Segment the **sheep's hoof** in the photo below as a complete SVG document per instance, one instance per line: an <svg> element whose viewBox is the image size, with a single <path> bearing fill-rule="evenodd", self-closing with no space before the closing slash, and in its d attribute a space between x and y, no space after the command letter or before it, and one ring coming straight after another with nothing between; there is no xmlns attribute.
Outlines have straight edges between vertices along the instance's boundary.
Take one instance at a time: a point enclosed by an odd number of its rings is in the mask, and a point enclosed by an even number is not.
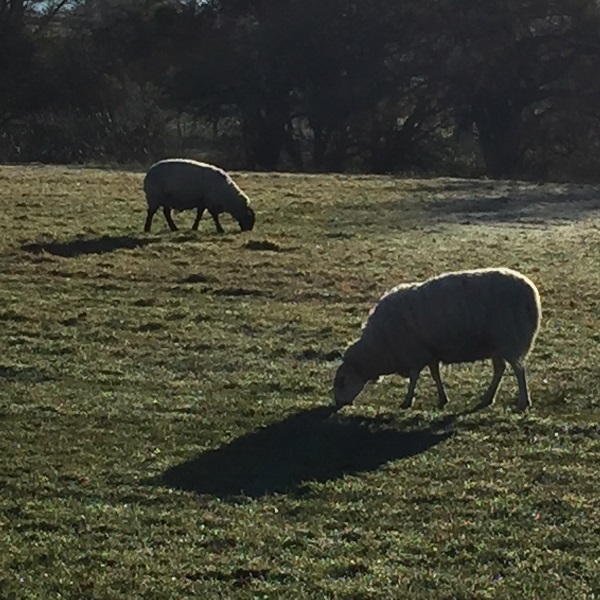
<svg viewBox="0 0 600 600"><path fill-rule="evenodd" d="M522 413L526 411L529 408L530 404L528 403L526 404L517 404L516 406L516 410L517 412Z"/></svg>

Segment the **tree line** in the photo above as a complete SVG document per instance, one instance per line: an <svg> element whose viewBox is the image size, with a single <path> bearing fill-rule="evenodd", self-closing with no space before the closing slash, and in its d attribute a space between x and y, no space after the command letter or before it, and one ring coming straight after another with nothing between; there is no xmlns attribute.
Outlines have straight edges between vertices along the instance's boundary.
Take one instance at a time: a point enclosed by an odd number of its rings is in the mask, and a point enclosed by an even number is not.
<svg viewBox="0 0 600 600"><path fill-rule="evenodd" d="M600 180L600 7L597 0L293 0L0 0L0 160L5 162L110 163L144 163L173 154L199 157L229 168L481 175L502 178Z"/></svg>

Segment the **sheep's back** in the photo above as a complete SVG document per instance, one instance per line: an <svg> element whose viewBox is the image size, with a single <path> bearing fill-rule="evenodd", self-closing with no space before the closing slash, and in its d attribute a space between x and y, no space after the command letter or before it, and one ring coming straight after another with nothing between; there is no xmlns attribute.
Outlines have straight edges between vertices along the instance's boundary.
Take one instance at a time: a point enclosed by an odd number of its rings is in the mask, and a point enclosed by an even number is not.
<svg viewBox="0 0 600 600"><path fill-rule="evenodd" d="M516 272L505 269L470 271L446 274L419 284L400 286L384 296L372 315L374 323L378 323L381 335L388 340L387 345L398 354L397 360L404 367L421 367L434 360L446 363L471 362L487 358L496 353L506 358L519 360L525 357L532 346L539 324L539 297L532 283Z"/></svg>
<svg viewBox="0 0 600 600"><path fill-rule="evenodd" d="M219 208L216 204L219 197L218 190L227 188L230 179L225 172L218 168L207 164L185 159L168 159L157 163L150 168L144 179L144 188L148 204L156 206L164 205L177 210L193 209L201 206Z"/></svg>

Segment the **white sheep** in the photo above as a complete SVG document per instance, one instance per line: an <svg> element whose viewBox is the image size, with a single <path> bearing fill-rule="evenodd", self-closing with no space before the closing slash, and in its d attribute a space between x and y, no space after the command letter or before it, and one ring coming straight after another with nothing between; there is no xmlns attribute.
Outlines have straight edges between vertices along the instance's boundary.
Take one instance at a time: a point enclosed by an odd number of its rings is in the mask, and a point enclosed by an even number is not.
<svg viewBox="0 0 600 600"><path fill-rule="evenodd" d="M481 402L482 406L490 405L493 401L507 362L511 365L518 383L517 410L523 411L530 405L524 362L534 343L540 325L541 307L538 291L529 279L516 271L504 268L497 268L446 273L423 282L402 284L386 293L372 310L364 327L360 339L349 346L337 371L334 383L334 400L337 407L352 403L367 383L383 375L398 374L409 378L409 386L402 408L411 408L417 380L422 369L428 366L437 387L439 406L444 406L448 400L440 375L439 364L472 362L492 358L494 370L493 378Z"/></svg>
<svg viewBox="0 0 600 600"><path fill-rule="evenodd" d="M197 209L197 214L191 229L197 230L205 208L212 215L218 233L224 233L218 217L223 212L231 214L237 221L242 231L252 230L255 220L255 213L249 205L249 199L226 172L216 166L188 159L165 159L151 166L144 179L144 187L148 208L144 231L150 231L154 214L162 205L165 218L171 231L176 231L177 227L171 216L171 209L182 210Z"/></svg>

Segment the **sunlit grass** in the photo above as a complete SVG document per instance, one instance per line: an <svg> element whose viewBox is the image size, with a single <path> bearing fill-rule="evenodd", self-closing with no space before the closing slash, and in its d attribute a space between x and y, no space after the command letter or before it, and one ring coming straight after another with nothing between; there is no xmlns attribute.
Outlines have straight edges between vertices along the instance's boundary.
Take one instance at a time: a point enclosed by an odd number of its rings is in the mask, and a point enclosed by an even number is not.
<svg viewBox="0 0 600 600"><path fill-rule="evenodd" d="M422 180L336 175L234 174L253 201L258 216L255 231L239 235L234 220L222 218L226 234L218 236L209 218L191 233L192 214L175 214L182 231L171 234L158 214L151 234L142 234L145 212L140 173L47 167L1 167L0 178L0 598L253 598L257 597L414 598L590 598L600 590L599 423L600 189L591 187L442 179ZM423 376L412 412L398 408L407 382L394 377L368 389L353 406L331 413L331 382L341 351L357 334L370 307L389 286L447 270L499 265L520 269L534 280L542 294L544 324L528 366L533 410L523 417L513 412L517 388L507 373L494 407L472 412L492 373L488 363L443 368L451 404L438 411L434 384Z"/></svg>

